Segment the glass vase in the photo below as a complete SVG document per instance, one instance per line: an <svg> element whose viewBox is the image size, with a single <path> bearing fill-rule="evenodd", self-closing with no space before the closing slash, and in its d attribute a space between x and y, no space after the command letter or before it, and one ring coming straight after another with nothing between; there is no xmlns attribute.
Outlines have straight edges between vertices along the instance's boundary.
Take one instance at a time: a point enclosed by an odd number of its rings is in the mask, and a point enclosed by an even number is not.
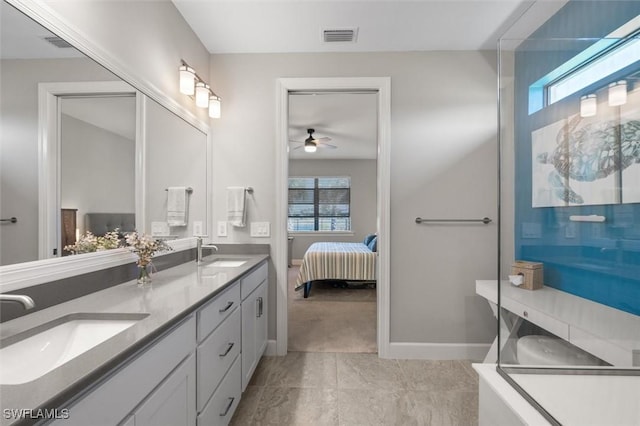
<svg viewBox="0 0 640 426"><path fill-rule="evenodd" d="M151 283L152 279L151 278L151 264L146 264L144 265L138 265L138 274L137 283L142 286Z"/></svg>

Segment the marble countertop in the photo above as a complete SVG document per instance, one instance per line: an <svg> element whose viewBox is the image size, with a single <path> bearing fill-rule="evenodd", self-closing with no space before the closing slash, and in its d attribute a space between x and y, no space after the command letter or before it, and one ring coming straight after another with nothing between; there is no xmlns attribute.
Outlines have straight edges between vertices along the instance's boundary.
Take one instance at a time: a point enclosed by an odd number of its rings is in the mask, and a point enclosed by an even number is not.
<svg viewBox="0 0 640 426"><path fill-rule="evenodd" d="M143 347L225 289L239 277L248 272L267 259L269 255L216 255L205 257L203 265L199 266L193 261L154 274L152 283L146 287L141 287L133 280L3 323L0 327L1 340L73 313L120 313L149 314L132 326L37 379L26 383L13 385L0 385L0 405L2 409L66 408L61 405L87 386L99 379ZM212 259L249 259L246 263L238 267L216 267L209 265ZM14 421L0 416L0 425L7 425Z"/></svg>

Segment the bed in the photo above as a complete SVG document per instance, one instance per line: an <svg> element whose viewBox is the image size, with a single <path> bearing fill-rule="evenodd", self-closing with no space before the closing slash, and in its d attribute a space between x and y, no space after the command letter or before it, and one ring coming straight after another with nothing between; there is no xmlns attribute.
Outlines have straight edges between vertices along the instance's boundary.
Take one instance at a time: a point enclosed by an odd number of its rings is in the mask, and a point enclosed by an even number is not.
<svg viewBox="0 0 640 426"><path fill-rule="evenodd" d="M296 280L296 290L304 289L304 299L309 296L313 281L324 280L367 281L375 281L376 246L378 242L374 239L372 243L317 242L312 244L306 252L303 258L299 273Z"/></svg>

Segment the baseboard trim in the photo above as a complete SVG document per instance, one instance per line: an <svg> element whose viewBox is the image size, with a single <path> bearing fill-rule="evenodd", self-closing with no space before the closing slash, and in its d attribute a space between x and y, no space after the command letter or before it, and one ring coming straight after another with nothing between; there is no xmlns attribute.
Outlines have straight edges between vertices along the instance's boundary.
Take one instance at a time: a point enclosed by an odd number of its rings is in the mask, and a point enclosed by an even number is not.
<svg viewBox="0 0 640 426"><path fill-rule="evenodd" d="M395 359L428 359L433 360L460 359L471 360L481 362L485 357L491 345L492 344L450 343L397 343L391 342L389 346L388 358Z"/></svg>
<svg viewBox="0 0 640 426"><path fill-rule="evenodd" d="M276 340L268 340L264 354L264 356L277 356L277 349Z"/></svg>

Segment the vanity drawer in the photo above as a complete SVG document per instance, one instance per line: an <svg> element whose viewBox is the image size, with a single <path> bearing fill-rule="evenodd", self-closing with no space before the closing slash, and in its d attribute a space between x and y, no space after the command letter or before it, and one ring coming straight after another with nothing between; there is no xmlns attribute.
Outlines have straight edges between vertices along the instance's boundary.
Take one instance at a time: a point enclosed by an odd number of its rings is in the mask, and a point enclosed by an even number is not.
<svg viewBox="0 0 640 426"><path fill-rule="evenodd" d="M569 328L568 324L530 307L508 298L503 298L502 303L502 307L534 324L565 340L569 340Z"/></svg>
<svg viewBox="0 0 640 426"><path fill-rule="evenodd" d="M198 373L197 390L197 406L198 412L202 411L209 398L218 386L221 380L241 350L241 322L240 309L235 309L233 313L197 348L197 369Z"/></svg>
<svg viewBox="0 0 640 426"><path fill-rule="evenodd" d="M236 409L241 397L241 366L240 357L237 357L231 368L227 373L222 382L203 411L197 418L197 426L209 426L228 425Z"/></svg>
<svg viewBox="0 0 640 426"><path fill-rule="evenodd" d="M261 266L241 280L241 296L242 300L249 296L260 284L268 278L268 265L265 261Z"/></svg>
<svg viewBox="0 0 640 426"><path fill-rule="evenodd" d="M229 316L240 304L240 285L235 282L231 287L221 294L216 296L213 300L198 310L197 317L197 338L198 342L202 342L211 332L221 324L223 320Z"/></svg>

